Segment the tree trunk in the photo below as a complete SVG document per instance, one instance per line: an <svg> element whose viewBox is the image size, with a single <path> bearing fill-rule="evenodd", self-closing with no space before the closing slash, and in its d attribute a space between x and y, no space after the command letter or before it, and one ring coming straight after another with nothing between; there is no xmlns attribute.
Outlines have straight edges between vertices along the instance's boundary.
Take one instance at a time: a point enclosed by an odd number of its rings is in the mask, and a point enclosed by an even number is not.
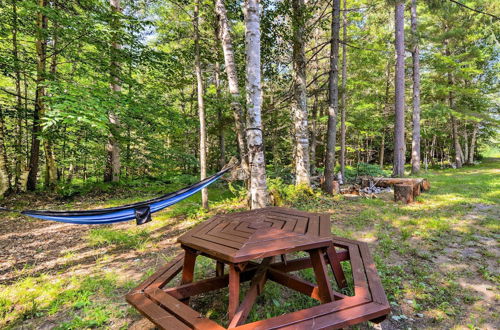
<svg viewBox="0 0 500 330"><path fill-rule="evenodd" d="M294 102L292 102L292 110L294 115L295 137L295 172L297 185L310 185L309 160L308 112L307 107L306 82L306 62L304 46L305 30L305 16L306 6L303 0L293 0L292 3L293 12L292 17L293 39L293 58Z"/></svg>
<svg viewBox="0 0 500 330"><path fill-rule="evenodd" d="M383 168L384 164L384 160L385 146L385 131L383 131L382 136L380 151L379 158L379 164L380 168Z"/></svg>
<svg viewBox="0 0 500 330"><path fill-rule="evenodd" d="M347 41L347 9L346 0L344 0L343 5L343 32L342 37L343 41L342 48L342 71L341 94L340 106L341 110L341 135L340 158L340 165L342 177L345 178L345 168L346 146L346 98L347 90L346 92L347 72L347 53L346 55L347 47L346 43Z"/></svg>
<svg viewBox="0 0 500 330"><path fill-rule="evenodd" d="M198 112L200 127L199 145L200 153L200 180L205 180L207 172L206 147L206 140L207 138L204 101L204 93L202 72L201 68L200 51L199 11L200 0L197 0L195 4L194 11L193 25L194 29L195 62L195 69L197 84L197 94ZM202 206L204 209L208 209L208 191L205 187L202 191Z"/></svg>
<svg viewBox="0 0 500 330"><path fill-rule="evenodd" d="M438 136L434 135L433 136L430 149L430 159L431 165L435 166L435 161L436 153L435 151L436 147L437 137Z"/></svg>
<svg viewBox="0 0 500 330"><path fill-rule="evenodd" d="M331 194L333 190L332 182L333 183L335 175L335 158L336 136L336 130L338 107L338 67L339 45L340 13L340 0L333 0L333 8L331 26L331 32L332 36L331 41L329 83L329 100L328 117L327 144L325 162L325 176L324 191Z"/></svg>
<svg viewBox="0 0 500 330"><path fill-rule="evenodd" d="M38 171L40 154L40 141L39 137L41 130L40 120L44 113L45 109L44 97L45 97L46 64L47 52L47 42L45 32L47 29L47 17L44 13L44 10L47 5L47 0L38 0L38 6L41 7L37 15L36 23L37 25L36 39L35 43L37 55L37 64L36 68L37 72L36 80L35 103L35 107L33 117L32 140L31 145L31 150L29 166L29 172L27 184L27 189L32 191L36 189Z"/></svg>
<svg viewBox="0 0 500 330"><path fill-rule="evenodd" d="M463 148L464 154L464 163L466 164L470 164L469 159L469 144L468 137L467 128L465 125L464 130L463 136L464 138L464 150Z"/></svg>
<svg viewBox="0 0 500 330"><path fill-rule="evenodd" d="M225 5L223 0L216 0L215 7L218 16L220 27L220 35L224 56L225 66L231 98L231 106L233 113L235 124L238 145L240 152L241 166L248 175L249 172L248 159L246 153L245 129L242 104L239 89L239 85L233 49L232 43L231 30L227 16Z"/></svg>
<svg viewBox="0 0 500 330"><path fill-rule="evenodd" d="M477 122L473 124L475 125L474 126L472 134L470 147L469 152L470 152L469 157L469 162L470 164L474 164L474 158L476 142L477 135L479 127L479 123Z"/></svg>
<svg viewBox="0 0 500 330"><path fill-rule="evenodd" d="M0 198L4 196L4 195L10 188L10 177L7 165L7 157L5 145L5 135L4 122L3 111L0 107Z"/></svg>
<svg viewBox="0 0 500 330"><path fill-rule="evenodd" d="M457 168L461 168L463 164L463 161L461 155L463 154L461 150L458 133L457 125L455 116L452 114L450 114L450 117L452 129L452 133L453 143L455 151L455 164ZM449 101L452 102L452 100Z"/></svg>
<svg viewBox="0 0 500 330"><path fill-rule="evenodd" d="M17 118L16 133L16 142L15 146L16 154L15 172L14 181L14 186L16 190L21 190L20 185L20 180L21 174L24 169L23 160L23 152L22 148L23 144L23 129L22 125L23 115L23 107L21 89L21 73L18 49L17 35L18 29L17 0L12 0L12 49L15 74L15 88L17 96L16 97L16 114Z"/></svg>
<svg viewBox="0 0 500 330"><path fill-rule="evenodd" d="M263 146L263 136L261 116L262 93L261 86L261 66L260 31L260 12L258 0L246 0L244 9L245 19L246 62L246 77L247 109L248 113L247 120L247 139L249 154L249 163L251 164L250 175L250 205L251 209L266 207L268 203L265 162Z"/></svg>
<svg viewBox="0 0 500 330"><path fill-rule="evenodd" d="M44 138L45 164L46 168L45 181L45 185L49 190L53 190L56 186L57 182L57 167L52 142L52 138L50 134L46 134ZM56 79L57 71L57 58L58 36L58 26L54 24L53 31L54 29L53 41L52 54L50 69L50 74L49 79L54 80Z"/></svg>
<svg viewBox="0 0 500 330"><path fill-rule="evenodd" d="M114 111L109 111L108 118L110 122L110 130L111 130L106 148L107 154L107 164L104 179L105 182L119 182L121 165L120 155L119 138L119 129L120 123L118 117ZM113 38L111 48L111 90L117 95L121 92L120 77L120 65L119 60L121 45L119 44L118 37L120 25L119 19L115 15L112 19L111 26L113 30ZM111 8L114 13L121 13L122 10L120 0L110 0Z"/></svg>
<svg viewBox="0 0 500 330"><path fill-rule="evenodd" d="M395 125L394 148L394 161L393 176L398 177L404 176L405 153L404 122L405 92L405 82L404 63L405 59L404 36L404 12L405 6L404 1L397 0L395 7L395 46L396 50L395 83Z"/></svg>
<svg viewBox="0 0 500 330"><path fill-rule="evenodd" d="M412 52L413 68L413 113L412 120L413 124L412 129L412 154L411 161L412 167L411 174L417 174L420 170L421 155L420 148L420 72L419 49L419 41L417 29L417 0L411 0L411 25L413 48Z"/></svg>
<svg viewBox="0 0 500 330"><path fill-rule="evenodd" d="M217 105L218 130L219 152L220 150L219 157L219 168L225 167L226 161L226 157L225 136L225 130L224 123L225 125L223 109L222 105ZM216 90L216 95L218 100L222 99L221 91L220 74L220 65L218 61L214 65L215 70L214 71L214 79Z"/></svg>
<svg viewBox="0 0 500 330"><path fill-rule="evenodd" d="M317 138L317 128L318 106L318 94L317 92L314 96L314 100L312 109L311 114L311 137L310 160L310 171L313 175L316 171L316 160Z"/></svg>

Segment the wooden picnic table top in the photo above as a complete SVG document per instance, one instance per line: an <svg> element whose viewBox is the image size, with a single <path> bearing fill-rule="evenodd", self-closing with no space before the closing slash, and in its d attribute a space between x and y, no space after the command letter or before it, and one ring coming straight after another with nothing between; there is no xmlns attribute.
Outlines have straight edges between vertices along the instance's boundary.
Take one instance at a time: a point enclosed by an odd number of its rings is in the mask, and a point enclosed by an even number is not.
<svg viewBox="0 0 500 330"><path fill-rule="evenodd" d="M251 260L299 251L305 251L327 246L331 243L330 219L328 214L313 213L277 207L268 208L216 216L202 223L178 238L178 242L184 247L191 248L218 259L232 263L246 262Z"/></svg>

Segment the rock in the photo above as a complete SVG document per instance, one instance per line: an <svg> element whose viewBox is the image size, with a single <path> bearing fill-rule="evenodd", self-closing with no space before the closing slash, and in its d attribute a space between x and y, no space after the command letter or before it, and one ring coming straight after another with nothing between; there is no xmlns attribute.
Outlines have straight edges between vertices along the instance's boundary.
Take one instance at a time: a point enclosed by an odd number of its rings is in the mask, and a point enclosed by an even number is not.
<svg viewBox="0 0 500 330"><path fill-rule="evenodd" d="M416 313L415 315L420 318L423 318L424 316L424 314L420 313Z"/></svg>

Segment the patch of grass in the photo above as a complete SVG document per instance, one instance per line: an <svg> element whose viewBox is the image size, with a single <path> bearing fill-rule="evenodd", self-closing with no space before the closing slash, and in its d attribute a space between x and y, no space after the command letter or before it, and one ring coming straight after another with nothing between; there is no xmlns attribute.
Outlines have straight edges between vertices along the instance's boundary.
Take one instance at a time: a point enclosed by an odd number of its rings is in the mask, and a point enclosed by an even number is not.
<svg viewBox="0 0 500 330"><path fill-rule="evenodd" d="M119 281L115 273L100 273L93 276L74 276L70 277L49 275L44 275L37 277L27 277L8 286L0 286L0 327L15 327L19 322L48 315L53 315L64 310L74 311L75 319L62 328L67 329L75 329L85 321L88 327L103 325L104 316L112 312L111 304L99 306L96 302L97 299L105 299L109 302L119 296L121 301L121 291L125 287L130 287L130 283Z"/></svg>
<svg viewBox="0 0 500 330"><path fill-rule="evenodd" d="M88 238L90 246L103 246L112 245L123 248L131 248L135 249L143 247L147 244L150 236L149 232L143 229L137 230L133 229L127 230L120 230L109 228L96 228L90 230Z"/></svg>

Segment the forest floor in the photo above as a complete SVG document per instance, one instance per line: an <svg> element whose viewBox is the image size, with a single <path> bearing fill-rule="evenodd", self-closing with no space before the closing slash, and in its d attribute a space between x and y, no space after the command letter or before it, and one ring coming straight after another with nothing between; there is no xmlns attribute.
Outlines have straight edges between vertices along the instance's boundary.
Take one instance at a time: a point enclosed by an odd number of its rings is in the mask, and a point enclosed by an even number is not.
<svg viewBox="0 0 500 330"><path fill-rule="evenodd" d="M345 200L338 196L332 199L319 193L285 202L287 206L331 214L332 234L368 242L392 308L392 314L380 325L365 323L354 328L403 329L415 328L458 329L500 329L500 247L500 159L489 159L478 165L459 169L433 170L421 175L431 180L431 192L420 195L416 203L405 205L393 202L390 195L375 199ZM195 196L155 216L153 222L137 228L134 222L96 227L65 224L35 220L9 213L1 214L0 223L0 328L43 329L72 329L91 328L134 329L152 328L151 324L124 301L125 294L180 251L175 239L183 232L214 214L244 209L244 204L221 185L209 189L212 202L209 213L199 209L199 196ZM78 209L117 205L143 199L159 192L145 184L136 189L117 189L109 191L94 191L67 200L44 194L26 194L4 201L11 207ZM307 307L313 304L308 297L293 295L270 282L248 320L264 318ZM225 322L223 311L228 292L222 290L214 295L208 295L192 301L210 318ZM196 270L197 274L213 272L213 265L205 259Z"/></svg>

